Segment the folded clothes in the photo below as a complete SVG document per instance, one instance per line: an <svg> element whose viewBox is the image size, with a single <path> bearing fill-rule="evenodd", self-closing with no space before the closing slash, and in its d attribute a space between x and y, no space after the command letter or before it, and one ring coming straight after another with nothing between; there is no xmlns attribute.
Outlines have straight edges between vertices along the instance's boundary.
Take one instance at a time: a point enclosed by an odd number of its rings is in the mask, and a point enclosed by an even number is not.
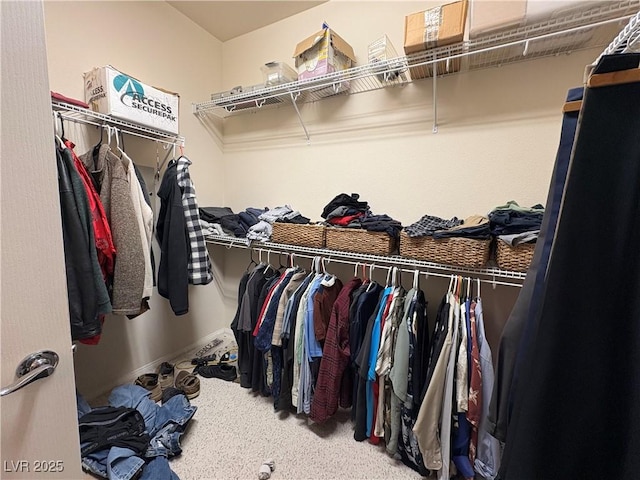
<svg viewBox="0 0 640 480"><path fill-rule="evenodd" d="M272 234L272 224L266 221L262 220L250 228L247 234L247 239L252 240L256 240L264 242L269 241Z"/></svg>
<svg viewBox="0 0 640 480"><path fill-rule="evenodd" d="M341 217L333 217L326 222L335 226L346 226L356 221L365 215L364 213L360 212L355 214Z"/></svg>
<svg viewBox="0 0 640 480"><path fill-rule="evenodd" d="M536 242L539 235L539 230L535 230L518 234L504 235L497 237L502 241L514 247L521 244L528 243Z"/></svg>
<svg viewBox="0 0 640 480"><path fill-rule="evenodd" d="M516 234L540 229L544 213L544 208L539 204L529 208L520 206L514 201L510 201L505 205L497 207L489 213L489 217L492 234L496 236L505 235Z"/></svg>
<svg viewBox="0 0 640 480"><path fill-rule="evenodd" d="M334 211L337 208L342 206L351 207L360 212L365 212L369 210L368 202L364 201L359 201L359 194L355 193L350 194L342 193L332 199L324 208L321 217L327 219L330 213Z"/></svg>
<svg viewBox="0 0 640 480"><path fill-rule="evenodd" d="M326 219L329 220L335 217L341 217L353 215L361 211L351 206L339 206L332 211L327 215Z"/></svg>
<svg viewBox="0 0 640 480"><path fill-rule="evenodd" d="M401 230L403 229L402 224L398 221L385 214L378 215L368 214L360 218L361 227L369 231L378 232L385 232L390 236L394 238L398 238Z"/></svg>
<svg viewBox="0 0 640 480"><path fill-rule="evenodd" d="M218 223L221 218L229 215L233 215L234 213L230 208L226 207L200 207L199 210L200 218L207 221L211 223Z"/></svg>
<svg viewBox="0 0 640 480"><path fill-rule="evenodd" d="M276 222L285 223L304 224L308 224L310 223L310 219L301 215L301 214L297 212L293 212L293 213L297 213L297 215L291 216L288 215L280 219L276 220Z"/></svg>
<svg viewBox="0 0 640 480"><path fill-rule="evenodd" d="M440 230L433 233L433 238L436 239L458 237L481 240L491 238L491 232L489 218L478 215L474 215L467 218L459 225L446 230Z"/></svg>
<svg viewBox="0 0 640 480"><path fill-rule="evenodd" d="M446 220L439 217L428 215L424 215L421 219L409 226L405 227L404 231L411 237L432 236L437 231L447 230L453 227L460 225L463 222L456 217L449 220Z"/></svg>
<svg viewBox="0 0 640 480"><path fill-rule="evenodd" d="M270 209L259 215L258 219L272 223L279 219L284 217L288 214L292 213L293 211L290 206L287 205L283 206L277 207Z"/></svg>
<svg viewBox="0 0 640 480"><path fill-rule="evenodd" d="M201 219L200 222L205 236L213 235L224 236L234 236L233 233L228 233L230 232L225 231L219 223L210 223L205 221Z"/></svg>

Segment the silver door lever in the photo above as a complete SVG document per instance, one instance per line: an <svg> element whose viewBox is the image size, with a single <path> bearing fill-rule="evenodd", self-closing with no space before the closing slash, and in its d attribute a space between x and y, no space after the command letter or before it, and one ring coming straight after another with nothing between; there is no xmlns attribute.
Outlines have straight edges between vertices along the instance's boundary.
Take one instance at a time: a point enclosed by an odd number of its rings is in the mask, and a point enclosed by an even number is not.
<svg viewBox="0 0 640 480"><path fill-rule="evenodd" d="M39 379L52 375L58 365L59 357L54 351L44 350L32 354L23 359L20 363L16 371L16 376L18 380L12 384L0 390L0 397L7 395L14 392Z"/></svg>

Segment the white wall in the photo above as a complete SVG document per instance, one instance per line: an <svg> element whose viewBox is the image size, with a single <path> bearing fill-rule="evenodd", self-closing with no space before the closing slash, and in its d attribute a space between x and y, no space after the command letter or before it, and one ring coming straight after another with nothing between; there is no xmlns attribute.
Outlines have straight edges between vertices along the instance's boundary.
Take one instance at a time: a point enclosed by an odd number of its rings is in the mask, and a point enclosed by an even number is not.
<svg viewBox="0 0 640 480"><path fill-rule="evenodd" d="M437 85L439 133L432 134L433 111L432 80L421 80L407 86L326 99L300 107L312 139L307 143L292 106L229 117L224 124L225 201L232 209L288 204L317 221L325 204L339 192L359 192L375 213L386 213L408 225L427 213L444 217L484 214L511 199L523 205L544 204L560 135L561 110L568 89L582 84L584 67L599 53L594 50L439 78ZM223 44L223 89L261 83L260 65L273 59L295 65L291 57L297 43L320 29L323 20L354 47L359 65L366 63L368 45L386 32L400 55L403 50L404 15L430 7L437 2L346 1L334 0ZM483 290L489 337L495 353L500 332L516 297L517 288L485 286ZM430 304L431 319L447 284L433 279L424 284ZM236 282L249 257L241 254L226 264L227 275Z"/></svg>
<svg viewBox="0 0 640 480"><path fill-rule="evenodd" d="M223 203L224 195L221 180L224 176L222 155L214 138L209 135L191 111L191 104L204 98L221 87L221 66L222 44L165 2L45 2L45 16L51 89L71 97L83 99L83 73L94 67L109 64L145 82L180 94L180 132L186 139L185 153L193 162L191 172L201 205L215 205ZM150 369L170 355L205 339L212 332L228 324L219 313L224 310L225 299L221 289L223 270L223 260L213 258L217 280L207 286L190 287L190 313L176 318L165 299L154 293L150 311L135 319L113 316L106 318L103 335L99 346L79 346L76 356L76 375L79 391L90 398L119 383L132 380L132 372L137 374ZM138 164L152 166L156 164L157 147L153 142L129 137L126 141L126 149ZM67 136L77 144L77 154L85 151L98 139L94 129L66 124ZM159 155L164 158L165 153L160 146Z"/></svg>

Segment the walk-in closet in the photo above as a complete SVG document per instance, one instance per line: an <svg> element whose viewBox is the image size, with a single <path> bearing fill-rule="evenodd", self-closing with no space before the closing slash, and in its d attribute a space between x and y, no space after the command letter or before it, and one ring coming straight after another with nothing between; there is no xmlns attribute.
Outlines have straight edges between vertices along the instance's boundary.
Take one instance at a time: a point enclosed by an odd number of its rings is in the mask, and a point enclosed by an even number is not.
<svg viewBox="0 0 640 480"><path fill-rule="evenodd" d="M257 479L632 479L638 470L640 320L637 315L640 153L640 1L490 0L426 1L45 1L0 1L2 75L1 254L1 478L142 480Z"/></svg>

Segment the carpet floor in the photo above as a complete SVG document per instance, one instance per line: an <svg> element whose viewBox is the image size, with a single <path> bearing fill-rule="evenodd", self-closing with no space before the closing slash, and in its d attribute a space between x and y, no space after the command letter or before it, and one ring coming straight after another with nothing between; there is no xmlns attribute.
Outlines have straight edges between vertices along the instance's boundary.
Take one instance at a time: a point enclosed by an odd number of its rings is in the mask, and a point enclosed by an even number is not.
<svg viewBox="0 0 640 480"><path fill-rule="evenodd" d="M260 466L266 459L274 459L276 469L271 475L271 480L374 479L421 479L420 475L386 454L383 445L376 446L366 441L357 443L353 438L353 430L349 411L341 410L325 424L309 424L306 416L274 411L271 399L250 392L237 383L201 377L201 394L191 402L199 407L182 439L183 454L170 460L171 469L183 480L216 479L257 479Z"/></svg>

